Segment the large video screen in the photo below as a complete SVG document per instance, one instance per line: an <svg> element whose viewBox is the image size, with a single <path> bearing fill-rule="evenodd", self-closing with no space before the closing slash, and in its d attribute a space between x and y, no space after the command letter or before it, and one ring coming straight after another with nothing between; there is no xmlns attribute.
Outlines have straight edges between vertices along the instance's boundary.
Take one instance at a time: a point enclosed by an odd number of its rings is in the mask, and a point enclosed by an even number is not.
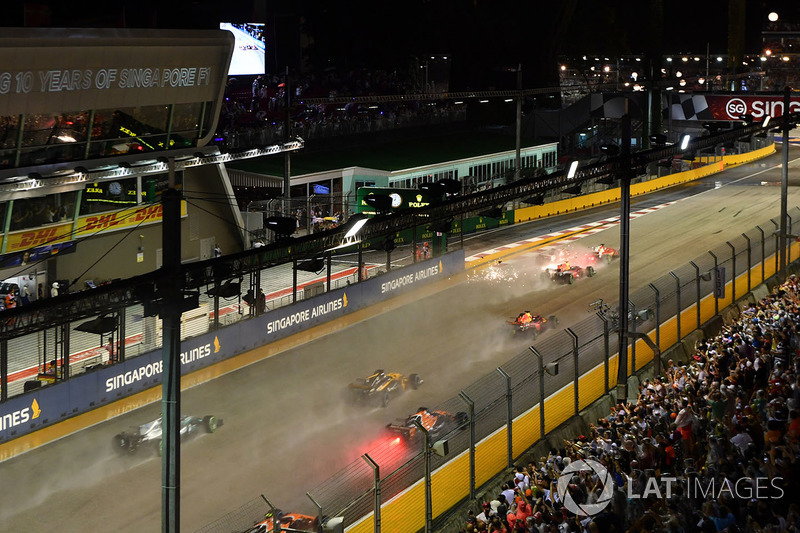
<svg viewBox="0 0 800 533"><path fill-rule="evenodd" d="M235 38L235 44L228 75L252 75L265 74L265 50L264 23L220 23L220 29L231 31Z"/></svg>

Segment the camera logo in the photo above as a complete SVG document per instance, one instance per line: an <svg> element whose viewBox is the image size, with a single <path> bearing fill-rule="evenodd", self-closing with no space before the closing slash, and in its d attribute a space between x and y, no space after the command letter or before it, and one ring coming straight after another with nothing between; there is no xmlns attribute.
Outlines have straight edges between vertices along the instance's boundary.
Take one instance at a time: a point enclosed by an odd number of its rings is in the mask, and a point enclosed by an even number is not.
<svg viewBox="0 0 800 533"><path fill-rule="evenodd" d="M591 459L572 461L563 471L557 482L557 495L568 511L580 516L592 516L597 514L607 507L613 497L614 485L612 477L603 465ZM598 477L603 486L602 491L595 503L586 503L580 504L574 501L568 489L573 476L581 472L591 472Z"/></svg>

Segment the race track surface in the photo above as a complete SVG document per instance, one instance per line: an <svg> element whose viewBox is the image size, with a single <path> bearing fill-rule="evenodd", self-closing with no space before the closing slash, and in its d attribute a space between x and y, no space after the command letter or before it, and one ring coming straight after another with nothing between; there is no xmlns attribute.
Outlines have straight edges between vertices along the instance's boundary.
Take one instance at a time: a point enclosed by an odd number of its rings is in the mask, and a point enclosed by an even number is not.
<svg viewBox="0 0 800 533"><path fill-rule="evenodd" d="M454 279L426 289L399 308L397 302L375 307L373 317L363 312L337 321L337 331L185 391L182 396L182 413L200 416L211 413L225 420L218 432L191 440L182 445L182 531L194 531L263 493L281 509L316 513L305 494L385 438L383 426L423 405L435 406L526 348L510 336L504 321L527 308L544 315L557 314L562 328L586 318L588 303L600 298L613 303L619 297L617 263L572 286L535 283L492 284ZM161 486L160 461L153 452L122 458L112 450L111 438L122 429L159 417L161 403L155 403L76 433L0 463L0 531L159 531ZM780 150L776 156L685 186L635 201L634 208L682 199L673 205L636 219L631 223L631 291L779 214ZM351 405L344 395L348 383L377 369L420 374L426 383L394 400L386 409ZM615 206L523 226L466 239L467 255L483 249L618 214ZM619 225L571 245L590 247L602 243L618 248ZM504 263L520 272L532 268L534 253L513 257ZM791 175L789 207L800 205L797 180ZM790 173L795 174L798 162L791 162Z"/></svg>

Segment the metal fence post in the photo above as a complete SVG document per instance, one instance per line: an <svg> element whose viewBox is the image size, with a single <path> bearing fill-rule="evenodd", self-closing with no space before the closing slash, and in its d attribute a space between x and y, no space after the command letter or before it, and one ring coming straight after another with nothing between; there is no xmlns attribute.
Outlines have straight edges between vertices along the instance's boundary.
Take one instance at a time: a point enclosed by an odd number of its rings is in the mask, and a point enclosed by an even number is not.
<svg viewBox="0 0 800 533"><path fill-rule="evenodd" d="M545 398L544 373L543 356L532 346L528 349L537 357L540 385L539 389L540 423L540 440L545 439L545 417L544 406Z"/></svg>
<svg viewBox="0 0 800 533"><path fill-rule="evenodd" d="M603 312L597 312L596 314L603 322L604 350L604 393L608 395L609 389L609 363L610 353L609 324L608 319Z"/></svg>
<svg viewBox="0 0 800 533"><path fill-rule="evenodd" d="M638 317L635 304L629 300L628 305L630 318L628 322L628 326L630 331L636 331L636 323ZM633 375L636 371L636 344L635 339L630 343L631 351L631 363L630 374Z"/></svg>
<svg viewBox="0 0 800 533"><path fill-rule="evenodd" d="M656 286L652 282L649 285L655 294L655 310L656 332L656 345L660 346L660 295L659 291ZM660 375L660 361L656 361L656 375Z"/></svg>
<svg viewBox="0 0 800 533"><path fill-rule="evenodd" d="M701 323L701 311L700 307L701 299L700 276L700 270L698 266L694 261L690 261L690 264L694 267L696 274L696 296L697 300L696 305L696 314L697 320L696 329L700 329Z"/></svg>
<svg viewBox="0 0 800 533"><path fill-rule="evenodd" d="M357 244L357 260L358 270L357 281L360 282L365 280L362 276L363 268L363 252L360 240Z"/></svg>
<svg viewBox="0 0 800 533"><path fill-rule="evenodd" d="M278 518L278 510L262 493L261 497L267 504L270 509L273 523L273 531L276 533L281 533L282 527Z"/></svg>
<svg viewBox="0 0 800 533"><path fill-rule="evenodd" d="M749 237L744 233L740 234L744 237L747 243L747 293L751 292L751 266L752 268L751 259L751 242Z"/></svg>
<svg viewBox="0 0 800 533"><path fill-rule="evenodd" d="M792 218L788 213L786 214L788 231L786 237L785 235L786 241L786 254L787 258L786 263L787 267L791 262L791 243L789 239L793 234L792 227Z"/></svg>
<svg viewBox="0 0 800 533"><path fill-rule="evenodd" d="M681 341L681 316L682 312L681 301L681 286L680 281L678 277L674 272L670 271L670 275L675 279L676 283L676 292L677 314L677 320L676 324L677 334L677 341Z"/></svg>
<svg viewBox="0 0 800 533"><path fill-rule="evenodd" d="M332 252L328 251L326 254L326 292L331 292L332 263Z"/></svg>
<svg viewBox="0 0 800 533"><path fill-rule="evenodd" d="M470 445L469 449L470 461L470 500L475 500L475 444L475 422L474 418L475 406L474 401L468 396L466 392L462 390L459 394L459 397L467 404L470 423Z"/></svg>
<svg viewBox="0 0 800 533"><path fill-rule="evenodd" d="M380 470L379 466L367 453L361 456L373 469L374 489L374 533L380 533L381 525L381 497L380 474Z"/></svg>
<svg viewBox="0 0 800 533"><path fill-rule="evenodd" d="M6 401L8 397L8 340L3 338L0 342L0 401Z"/></svg>
<svg viewBox="0 0 800 533"><path fill-rule="evenodd" d="M775 272L778 273L780 272L779 256L783 254L780 248L780 225L773 219L770 220L775 226L775 230L774 234L775 240Z"/></svg>
<svg viewBox="0 0 800 533"><path fill-rule="evenodd" d="M292 294L292 302L296 304L297 298L297 260L293 258L293 271Z"/></svg>
<svg viewBox="0 0 800 533"><path fill-rule="evenodd" d="M718 258L713 252L709 250L708 252L712 257L714 261L714 276L719 276L718 269ZM715 315L719 315L719 300L718 295L716 290L714 290Z"/></svg>
<svg viewBox="0 0 800 533"><path fill-rule="evenodd" d="M729 241L726 242L731 249L732 271L731 277L732 279L732 303L736 303L736 250L734 245Z"/></svg>
<svg viewBox="0 0 800 533"><path fill-rule="evenodd" d="M496 369L499 374L505 378L506 384L507 417L507 465L509 468L513 466L512 431L512 421L513 417L512 406L512 400L511 377L501 368L499 367Z"/></svg>
<svg viewBox="0 0 800 533"><path fill-rule="evenodd" d="M322 511L322 506L313 498L309 492L306 492L307 497L309 498L316 508L317 510L317 519L320 524L322 523L323 516Z"/></svg>
<svg viewBox="0 0 800 533"><path fill-rule="evenodd" d="M763 283L765 279L765 263L766 259L765 254L765 232L760 226L756 226L760 233L761 237L761 278L760 283Z"/></svg>
<svg viewBox="0 0 800 533"><path fill-rule="evenodd" d="M417 418L414 418L414 423L419 431L423 434L425 473L425 533L431 533L432 529L432 510L431 487L431 470L430 447L430 437L428 432Z"/></svg>
<svg viewBox="0 0 800 533"><path fill-rule="evenodd" d="M578 416L580 411L579 404L579 382L580 374L578 366L578 358L579 354L578 345L578 337L569 327L564 330L569 334L572 339L573 358L574 368L574 381L573 385L574 393L574 415Z"/></svg>

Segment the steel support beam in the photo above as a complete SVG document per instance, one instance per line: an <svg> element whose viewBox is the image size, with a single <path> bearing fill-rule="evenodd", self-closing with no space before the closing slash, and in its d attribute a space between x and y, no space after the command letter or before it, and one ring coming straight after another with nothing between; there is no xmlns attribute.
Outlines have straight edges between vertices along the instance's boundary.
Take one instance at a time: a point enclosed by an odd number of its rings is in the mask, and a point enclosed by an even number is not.
<svg viewBox="0 0 800 533"><path fill-rule="evenodd" d="M182 302L180 266L181 268L181 240L180 207L181 195L174 187L174 172L170 171L170 188L162 193L163 211L162 236L164 247L164 258L162 270L162 283L159 288L164 297L161 316L163 327L162 364L162 464L162 533L178 533L180 529L180 333L181 306Z"/></svg>

